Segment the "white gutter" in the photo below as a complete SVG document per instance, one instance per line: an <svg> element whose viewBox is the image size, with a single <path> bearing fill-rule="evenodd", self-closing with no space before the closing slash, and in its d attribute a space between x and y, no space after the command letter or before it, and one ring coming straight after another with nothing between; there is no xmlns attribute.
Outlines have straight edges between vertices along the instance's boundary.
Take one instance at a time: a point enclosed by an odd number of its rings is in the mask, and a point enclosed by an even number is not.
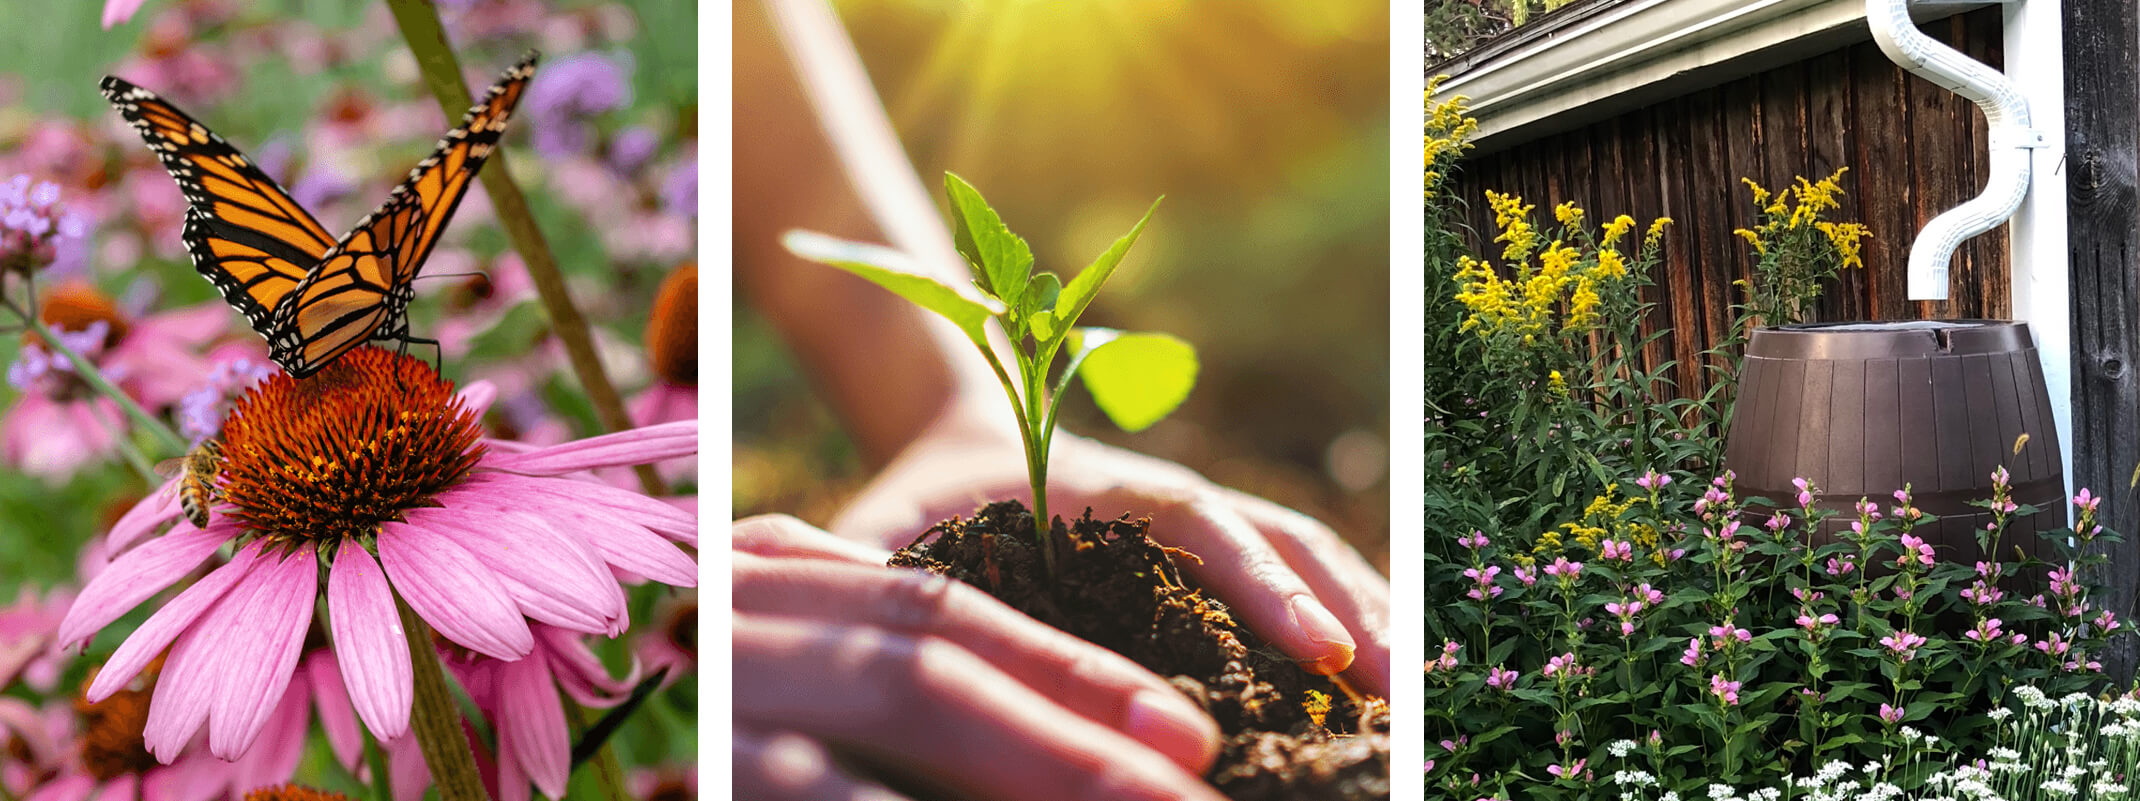
<svg viewBox="0 0 2140 801"><path fill-rule="evenodd" d="M1866 15L1875 41L1891 60L1910 72L1930 80L1976 103L1986 116L1990 142L1990 178L1982 194L1930 220L1913 242L1908 259L1908 297L1912 300L1945 300L1948 296L1948 266L1953 253L1963 241L1999 226L2015 213L2029 190L2032 168L2029 151L2040 145L2041 135L2031 127L2029 103L2007 77L1918 31L1909 14L1907 0L1867 0Z"/></svg>
<svg viewBox="0 0 2140 801"><path fill-rule="evenodd" d="M1982 194L1932 219L1913 241L1908 259L1908 297L1913 300L1943 300L1948 297L1950 260L1962 241L2012 220L2009 266L2013 315L2030 326L2041 359L2068 492L2072 490L2070 287L2067 265L2067 212L2064 180L2052 176L2064 158L2064 73L2060 0L2024 0L2008 3L2004 15L2005 75L1921 34L1912 23L1905 0L1867 0L1866 13L1876 43L1897 64L1976 103L1985 114L1989 136L1989 179Z"/></svg>

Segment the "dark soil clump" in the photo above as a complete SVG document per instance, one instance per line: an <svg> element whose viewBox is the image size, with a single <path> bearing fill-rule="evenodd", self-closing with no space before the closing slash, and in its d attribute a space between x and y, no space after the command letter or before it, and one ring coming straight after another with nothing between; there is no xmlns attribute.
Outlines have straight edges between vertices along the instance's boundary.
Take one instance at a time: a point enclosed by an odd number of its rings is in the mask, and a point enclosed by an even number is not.
<svg viewBox="0 0 2140 801"><path fill-rule="evenodd" d="M1206 779L1232 799L1367 799L1390 797L1389 714L1386 699L1354 696L1325 677L1308 673L1237 623L1224 605L1206 596L1174 563L1196 556L1159 545L1146 536L1149 519L1097 521L1086 515L1066 527L1060 517L1055 520L1056 575L1050 580L1035 539L1031 514L1017 501L988 505L971 518L953 518L893 554L890 565L925 569L971 583L1033 618L1117 652L1162 676L1209 712L1224 732L1224 748Z"/></svg>

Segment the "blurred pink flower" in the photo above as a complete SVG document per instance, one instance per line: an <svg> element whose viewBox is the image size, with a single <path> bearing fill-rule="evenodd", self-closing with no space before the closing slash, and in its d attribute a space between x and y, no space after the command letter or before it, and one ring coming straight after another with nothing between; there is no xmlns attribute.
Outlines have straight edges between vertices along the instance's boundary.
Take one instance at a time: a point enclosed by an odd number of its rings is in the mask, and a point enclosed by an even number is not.
<svg viewBox="0 0 2140 801"><path fill-rule="evenodd" d="M61 319L54 328L66 332L66 342L97 367L104 377L146 409L154 411L177 403L210 368L196 350L224 331L231 317L228 306L217 300L127 322L113 303L86 285L72 285L48 294L43 312L46 320ZM62 480L83 465L115 453L114 433L128 427L115 403L90 391L66 360L31 342L8 369L8 383L23 393L0 421L0 460L29 474Z"/></svg>
<svg viewBox="0 0 2140 801"><path fill-rule="evenodd" d="M102 14L102 27L107 30L129 21L143 4L144 0L106 0Z"/></svg>
<svg viewBox="0 0 2140 801"><path fill-rule="evenodd" d="M649 801L695 801L700 797L698 791L698 771L695 763L683 763L650 768L636 768L627 779L627 789L633 798Z"/></svg>
<svg viewBox="0 0 2140 801"><path fill-rule="evenodd" d="M89 699L109 698L166 649L169 655L144 735L150 752L168 763L205 724L210 752L228 758L244 754L268 723L272 702L286 690L324 578L328 624L356 715L383 741L406 733L413 695L412 669L393 600L396 593L445 640L500 661L526 658L539 647L530 622L614 637L628 626L624 595L613 570L680 586L696 585L696 561L670 541L697 546L696 518L643 495L561 476L604 466L645 463L696 452L696 422L647 427L544 448L522 449L480 438L476 421L495 394L488 385L475 384L457 396L418 359L368 347L342 355L308 385L347 388L338 395L297 394L295 382L278 374L242 400L224 425L223 502L205 530L179 518L176 502L160 494L138 503L107 535L114 561L85 586L57 634L62 645L79 645L144 600L183 578L240 533L256 535L229 559L165 604L123 642L88 691ZM361 421L436 420L376 458L321 478L266 484L284 459L318 458L324 440L306 433L324 402L347 407L333 419L360 422L336 435L365 439L384 435ZM377 512L331 519L306 517L304 510L358 489L336 481L411 488L406 494L372 501ZM169 521L169 532L142 539Z"/></svg>
<svg viewBox="0 0 2140 801"><path fill-rule="evenodd" d="M0 608L0 691L4 691L18 678L38 693L49 692L55 685L68 657L57 646L55 636L60 622L74 598L73 591L62 588L51 589L41 599L31 586L22 586L15 604Z"/></svg>

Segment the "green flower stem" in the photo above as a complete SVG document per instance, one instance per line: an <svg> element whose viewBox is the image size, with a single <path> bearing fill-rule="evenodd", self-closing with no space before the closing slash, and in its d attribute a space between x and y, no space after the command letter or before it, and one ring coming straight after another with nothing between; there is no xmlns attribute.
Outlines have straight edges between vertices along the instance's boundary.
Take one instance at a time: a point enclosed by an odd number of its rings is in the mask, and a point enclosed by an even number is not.
<svg viewBox="0 0 2140 801"><path fill-rule="evenodd" d="M414 700L411 726L442 801L489 801L479 776L463 730L463 722L445 678L433 642L432 630L400 597L397 591L395 601L409 649L414 676Z"/></svg>
<svg viewBox="0 0 2140 801"><path fill-rule="evenodd" d="M72 370L97 392L109 398L140 426L158 440L159 444L174 455L183 453L190 447L187 442L106 379L92 362L82 357L44 326L37 324L35 316L27 312L12 299L0 298L0 303L22 320L26 327L35 333L49 349L68 360ZM150 472L151 485L157 483Z"/></svg>
<svg viewBox="0 0 2140 801"><path fill-rule="evenodd" d="M561 271L520 190L512 180L503 148L491 152L491 167L478 175L515 250L523 257L554 331L564 346L573 369L605 430L620 431L633 427L622 402L595 349L586 322L571 297ZM428 87L450 120L457 120L475 102L462 79L460 64L448 41L431 0L385 0L418 62ZM634 469L646 494L663 495L663 484L651 465L635 465Z"/></svg>
<svg viewBox="0 0 2140 801"><path fill-rule="evenodd" d="M611 742L605 740L599 747L592 761L604 790L603 797L611 801L630 801L624 785L623 769ZM568 702L564 705L571 725L575 730L584 732L587 726L585 710L577 704Z"/></svg>
<svg viewBox="0 0 2140 801"><path fill-rule="evenodd" d="M393 801L391 775L384 749L380 745L372 736L367 727L359 726L360 734L363 738L365 757L372 773L371 787L374 801Z"/></svg>

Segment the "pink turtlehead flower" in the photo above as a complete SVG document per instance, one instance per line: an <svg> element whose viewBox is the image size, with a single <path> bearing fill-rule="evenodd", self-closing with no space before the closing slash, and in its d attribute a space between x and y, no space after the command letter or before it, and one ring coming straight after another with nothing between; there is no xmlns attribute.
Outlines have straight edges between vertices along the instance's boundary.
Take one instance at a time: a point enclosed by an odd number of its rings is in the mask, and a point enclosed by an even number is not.
<svg viewBox="0 0 2140 801"><path fill-rule="evenodd" d="M1466 535L1459 537L1458 544L1471 550L1478 550L1487 547L1490 543L1489 539L1479 530L1475 530Z"/></svg>
<svg viewBox="0 0 2140 801"><path fill-rule="evenodd" d="M1766 528L1773 533L1779 533L1791 526L1792 520L1789 515L1780 512L1772 515L1767 522Z"/></svg>
<svg viewBox="0 0 2140 801"><path fill-rule="evenodd" d="M1908 567L1914 564L1922 566L1932 566L1936 561L1934 547L1917 536L1905 534L1899 539L1903 552L1897 559L1896 564L1902 567Z"/></svg>
<svg viewBox="0 0 2140 801"><path fill-rule="evenodd" d="M1682 664L1692 667L1697 667L1702 660L1703 651L1700 637L1691 637L1689 643L1680 660Z"/></svg>
<svg viewBox="0 0 2140 801"><path fill-rule="evenodd" d="M1970 588L1966 588L1959 593L1960 597L1976 606L1987 606L1997 603L2005 597L2005 592L1981 579L1973 582Z"/></svg>
<svg viewBox="0 0 2140 801"><path fill-rule="evenodd" d="M1541 673L1547 677L1580 675L1583 671L1578 665L1576 656L1571 652L1551 657Z"/></svg>
<svg viewBox="0 0 2140 801"><path fill-rule="evenodd" d="M1671 484L1673 480L1669 474L1661 473L1654 470L1650 470L1636 480L1635 484L1645 490L1655 491Z"/></svg>
<svg viewBox="0 0 2140 801"><path fill-rule="evenodd" d="M168 650L144 735L149 751L168 765L204 726L210 753L227 759L242 756L267 725L273 706L288 686L319 595L325 590L327 620L353 708L376 737L387 741L406 733L414 691L409 655L392 597L397 593L440 636L474 653L505 661L525 659L538 648L531 622L577 632L615 636L628 627L620 571L675 586L695 586L696 561L674 543L697 546L695 516L644 495L562 476L601 467L655 462L696 452L696 421L645 427L532 450L481 437L476 422L493 393L480 382L457 396L418 359L368 347L345 353L321 373L341 395L300 395L308 411L330 402L351 405L342 434L363 436L362 421L436 420L401 436L396 450L360 466L374 475L430 481L425 492L390 499L394 519L301 516L305 506L344 491L323 478L258 487L258 471L282 472L275 462L243 463L241 443L275 443L300 459L315 443L287 408L295 384L278 375L243 398L224 427L223 499L205 530L179 518L176 501L158 492L124 515L105 539L114 560L85 586L57 633L61 645L81 645L135 606L192 573L228 543L236 547L229 559L166 603L122 643L87 691L91 701L109 697ZM281 453L259 446L255 460Z"/></svg>
<svg viewBox="0 0 2140 801"><path fill-rule="evenodd" d="M1544 568L1545 575L1553 576L1567 582L1571 582L1579 576L1584 566L1582 562L1572 562L1563 557L1556 557L1553 563Z"/></svg>
<svg viewBox="0 0 2140 801"><path fill-rule="evenodd" d="M2084 487L2079 490L2072 499L2072 504L2079 510L2091 513L2097 512L2101 499L2093 495L2089 489Z"/></svg>
<svg viewBox="0 0 2140 801"><path fill-rule="evenodd" d="M1467 597L1473 600L1485 600L1503 595L1504 589L1494 584L1494 580L1502 570L1498 565L1488 565L1483 571L1476 568L1466 568L1461 574L1477 585L1467 591Z"/></svg>
<svg viewBox="0 0 2140 801"><path fill-rule="evenodd" d="M1898 656L1900 661L1907 662L1913 658L1917 649L1927 643L1926 638L1913 632L1905 631L1896 631L1882 638L1879 643Z"/></svg>
<svg viewBox="0 0 2140 801"><path fill-rule="evenodd" d="M1878 716L1884 722L1891 725L1902 721L1904 714L1904 710L1883 702L1879 707Z"/></svg>
<svg viewBox="0 0 2140 801"><path fill-rule="evenodd" d="M1826 571L1832 576L1846 576L1856 569L1854 562L1848 557L1840 559L1830 557L1825 564Z"/></svg>
<svg viewBox="0 0 2140 801"><path fill-rule="evenodd" d="M1514 685L1520 674L1516 671L1497 666L1490 669L1486 685L1498 690L1505 691L1513 689Z"/></svg>
<svg viewBox="0 0 2140 801"><path fill-rule="evenodd" d="M1739 628L1732 624L1727 623L1714 626L1708 631L1709 635L1717 640L1720 648L1735 640L1740 643L1751 642L1751 633L1748 629Z"/></svg>
<svg viewBox="0 0 2140 801"><path fill-rule="evenodd" d="M1588 781L1587 758L1579 758L1573 763L1566 766L1556 764L1548 766L1548 773L1559 779L1572 781L1580 779Z"/></svg>
<svg viewBox="0 0 2140 801"><path fill-rule="evenodd" d="M1458 666L1458 660L1456 654L1460 651L1462 646L1452 640L1447 640L1444 645L1441 653L1437 657L1426 662L1425 667L1426 672L1433 673L1438 671L1445 672L1453 670Z"/></svg>
<svg viewBox="0 0 2140 801"><path fill-rule="evenodd" d="M1797 477L1791 481L1797 491L1795 498L1800 508L1808 508L1813 505L1814 493L1814 488L1808 480L1802 477Z"/></svg>
<svg viewBox="0 0 2140 801"><path fill-rule="evenodd" d="M1601 557L1605 559L1626 562L1632 561L1633 557L1632 542L1605 539L1601 545Z"/></svg>
<svg viewBox="0 0 2140 801"><path fill-rule="evenodd" d="M1989 618L1979 622L1975 627L1965 633L1965 638L1988 645L1996 640L2004 639L2004 635L2001 630L2003 623L1999 618Z"/></svg>
<svg viewBox="0 0 2140 801"><path fill-rule="evenodd" d="M1840 619L1833 613L1825 613L1816 617L1811 615L1809 611L1798 616L1795 621L1798 626L1809 631L1818 632L1838 624Z"/></svg>
<svg viewBox="0 0 2140 801"><path fill-rule="evenodd" d="M1710 692L1722 704L1726 706L1736 706L1739 701L1738 692L1743 683L1736 681L1726 681L1723 675L1717 674L1711 676L1710 685Z"/></svg>
<svg viewBox="0 0 2140 801"><path fill-rule="evenodd" d="M1536 582L1536 572L1534 568L1519 565L1513 569L1513 575L1526 587L1534 586Z"/></svg>

